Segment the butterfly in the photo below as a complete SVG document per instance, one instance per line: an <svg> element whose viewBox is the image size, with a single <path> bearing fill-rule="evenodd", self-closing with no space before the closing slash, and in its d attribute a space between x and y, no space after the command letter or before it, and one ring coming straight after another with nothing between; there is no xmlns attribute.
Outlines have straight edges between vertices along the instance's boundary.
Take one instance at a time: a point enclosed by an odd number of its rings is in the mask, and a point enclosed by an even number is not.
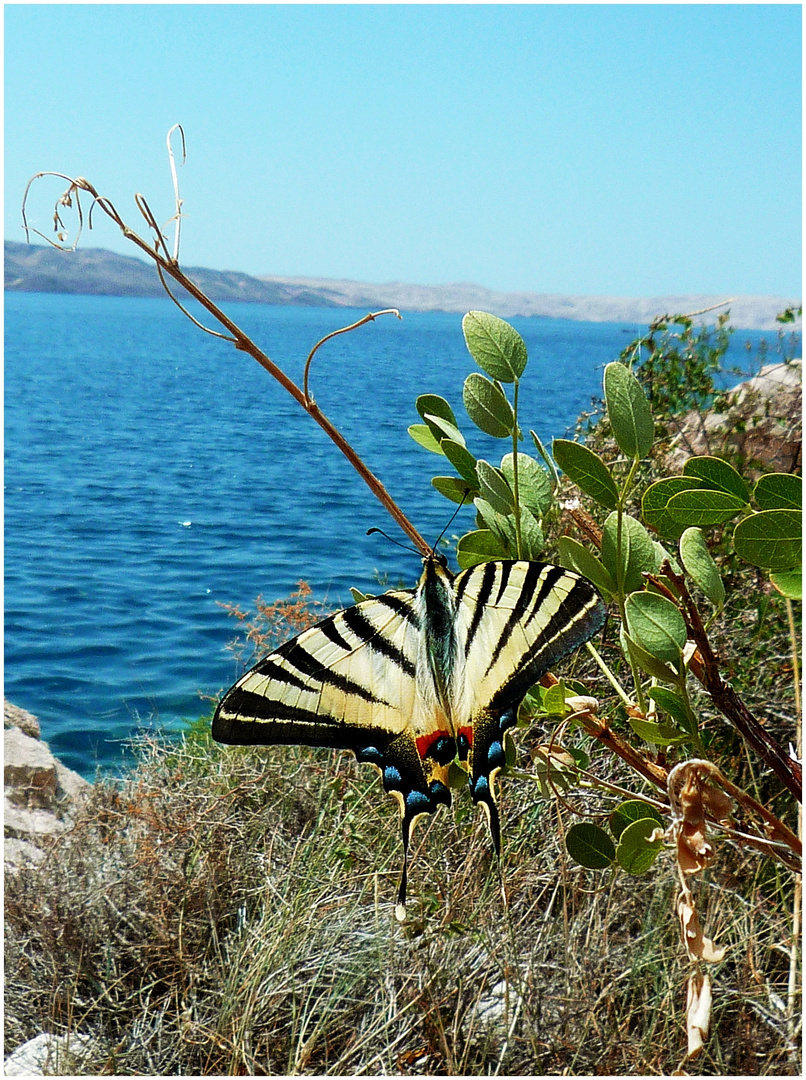
<svg viewBox="0 0 806 1080"><path fill-rule="evenodd" d="M516 724L518 709L527 691L544 673L593 636L604 622L605 610L598 593L587 580L559 566L527 561L489 561L453 575L440 553L426 556L417 589L391 591L336 612L273 651L242 676L220 701L212 723L212 738L228 745L300 744L352 750L358 761L371 763L380 770L384 788L397 799L401 815L403 866L396 908L397 918L405 918L409 842L416 819L452 803L447 772L456 758L466 766L471 797L485 811L496 856L500 855L500 823L495 784L497 775L505 763L505 732Z"/></svg>

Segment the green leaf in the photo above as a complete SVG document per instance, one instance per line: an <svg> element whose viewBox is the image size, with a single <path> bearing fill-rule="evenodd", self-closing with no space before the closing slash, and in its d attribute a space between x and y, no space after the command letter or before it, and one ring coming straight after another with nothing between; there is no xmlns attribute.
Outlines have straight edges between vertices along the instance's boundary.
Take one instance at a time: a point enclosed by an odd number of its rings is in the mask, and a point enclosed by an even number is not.
<svg viewBox="0 0 806 1080"><path fill-rule="evenodd" d="M674 667L657 659L628 635L622 625L619 630L620 644L625 655L631 655L640 668L653 677L679 685L683 677L682 672L682 661Z"/></svg>
<svg viewBox="0 0 806 1080"><path fill-rule="evenodd" d="M545 537L540 524L526 507L521 507L520 516L521 545L518 557L526 560L537 561L543 556L545 544ZM511 521L513 533L513 545L515 541L514 518L506 520Z"/></svg>
<svg viewBox="0 0 806 1080"><path fill-rule="evenodd" d="M591 761L590 757L583 749L576 747L566 747L567 752L570 754L578 768L586 771L589 768Z"/></svg>
<svg viewBox="0 0 806 1080"><path fill-rule="evenodd" d="M692 477L701 481L700 486L705 486L734 496L744 505L749 504L750 494L748 486L735 468L722 459L710 456L699 456L688 459L685 463L683 469L683 475Z"/></svg>
<svg viewBox="0 0 806 1080"><path fill-rule="evenodd" d="M685 529L686 525L677 521L669 512L669 501L675 495L683 491L695 489L699 486L697 480L681 477L670 477L655 482L646 489L642 498L642 516L647 526L662 536L669 539L677 539Z"/></svg>
<svg viewBox="0 0 806 1080"><path fill-rule="evenodd" d="M667 505L668 512L673 519L685 525L697 526L722 524L735 516L745 508L746 504L734 495L719 490L707 488L698 488L681 491L670 498Z"/></svg>
<svg viewBox="0 0 806 1080"><path fill-rule="evenodd" d="M649 870L663 847L663 839L659 838L651 842L649 838L659 825L653 818L644 817L627 826L621 834L616 852L616 858L619 866L628 873L635 875L643 874Z"/></svg>
<svg viewBox="0 0 806 1080"><path fill-rule="evenodd" d="M479 496L474 501L475 506L482 523L495 535L506 554L505 558L515 558L517 553L514 528L514 520L506 515L497 512L486 500Z"/></svg>
<svg viewBox="0 0 806 1080"><path fill-rule="evenodd" d="M556 466L549 455L540 439L534 430L530 429L530 434L532 437L539 455L544 461L550 477L553 490L559 482Z"/></svg>
<svg viewBox="0 0 806 1080"><path fill-rule="evenodd" d="M484 529L472 531L466 534L458 540L456 555L459 566L463 569L467 569L478 564L507 557L507 552L491 530Z"/></svg>
<svg viewBox="0 0 806 1080"><path fill-rule="evenodd" d="M643 740L661 747L683 743L691 740L691 733L674 725L661 723L630 716L629 723L635 733Z"/></svg>
<svg viewBox="0 0 806 1080"><path fill-rule="evenodd" d="M437 440L441 441L444 437L462 446L466 445L464 437L458 427L454 424L433 414L426 413L425 418L426 422Z"/></svg>
<svg viewBox="0 0 806 1080"><path fill-rule="evenodd" d="M469 504L476 493L465 480L455 477L438 476L433 478L431 482L435 489L451 501L460 504L464 503Z"/></svg>
<svg viewBox="0 0 806 1080"><path fill-rule="evenodd" d="M520 558L538 561L542 554L545 542L543 533L539 524L526 508L521 507L521 543L519 551L517 540L514 513L503 514L494 509L485 499L479 497L474 502L483 522L497 537L506 550L506 558Z"/></svg>
<svg viewBox="0 0 806 1080"><path fill-rule="evenodd" d="M431 394L426 394L418 397L415 402L415 406L421 417L425 420L427 414L438 417L449 422L449 423L457 427L457 421L454 413L449 403L442 396Z"/></svg>
<svg viewBox="0 0 806 1080"><path fill-rule="evenodd" d="M701 529L690 527L681 535L679 547L681 560L686 571L716 609L721 609L725 601L725 588L719 571L709 551Z"/></svg>
<svg viewBox="0 0 806 1080"><path fill-rule="evenodd" d="M582 444L562 439L554 439L552 446L552 451L557 464L580 489L608 509L615 509L618 501L618 489L609 469L601 458Z"/></svg>
<svg viewBox="0 0 806 1080"><path fill-rule="evenodd" d="M426 449L434 453L443 454L440 444L434 436L431 429L426 424L415 424L408 427L408 432L413 440Z"/></svg>
<svg viewBox="0 0 806 1080"><path fill-rule="evenodd" d="M543 517L551 507L553 502L553 492L550 477L544 468L533 458L526 454L518 453L518 476L519 498L521 505L526 507L539 519ZM512 453L505 455L501 463L501 469L514 494L514 466Z"/></svg>
<svg viewBox="0 0 806 1080"><path fill-rule="evenodd" d="M476 471L476 459L463 445L446 438L442 440L440 447L442 452L464 480L471 484L474 490L478 490L479 483Z"/></svg>
<svg viewBox="0 0 806 1080"><path fill-rule="evenodd" d="M763 510L787 509L796 510L802 510L802 478L793 474L779 473L769 473L760 477L755 486L753 496L756 505Z"/></svg>
<svg viewBox="0 0 806 1080"><path fill-rule="evenodd" d="M651 819L655 825L662 825L663 821L661 815L657 809L640 800L633 799L624 801L613 810L610 816L610 826L615 837L619 839L623 832L629 825L638 820Z"/></svg>
<svg viewBox="0 0 806 1080"><path fill-rule="evenodd" d="M647 398L642 386L632 371L622 363L617 361L607 364L604 374L604 391L608 415L615 438L620 448L628 457L639 459L648 454L654 441L654 423Z"/></svg>
<svg viewBox="0 0 806 1080"><path fill-rule="evenodd" d="M515 329L502 319L485 312L471 311L466 314L462 321L462 327L467 347L476 363L494 379L508 383L513 382L521 376L527 363L527 350L524 341Z"/></svg>
<svg viewBox="0 0 806 1080"><path fill-rule="evenodd" d="M657 549L653 541L640 522L628 515L622 514L621 553L622 557L624 590L625 594L641 589L645 583L641 573L655 573L660 565ZM614 581L618 582L618 550L617 546L618 512L612 512L603 525L601 556L602 563Z"/></svg>
<svg viewBox="0 0 806 1080"><path fill-rule="evenodd" d="M545 711L550 714L555 714L561 716L565 716L568 710L565 701L566 688L561 681L551 686L541 690L542 701Z"/></svg>
<svg viewBox="0 0 806 1080"><path fill-rule="evenodd" d="M589 580L603 595L607 599L614 599L617 591L615 582L598 557L592 553L579 542L570 537L564 536L559 538L556 544L557 555L559 564L566 568L576 572Z"/></svg>
<svg viewBox="0 0 806 1080"><path fill-rule="evenodd" d="M627 631L631 639L655 658L665 664L670 664L679 669L681 665L681 655L687 639L686 625L682 615L676 605L665 597L658 594L646 592L635 592L626 598L625 611L627 622Z"/></svg>
<svg viewBox="0 0 806 1080"><path fill-rule="evenodd" d="M575 861L584 867L595 870L606 868L614 863L616 852L612 840L604 830L597 826L586 822L578 822L571 826L566 835L566 847L569 854Z"/></svg>
<svg viewBox="0 0 806 1080"><path fill-rule="evenodd" d="M514 496L509 484L501 471L482 458L476 462L476 469L481 495L492 507L496 512L505 515L510 513L514 506Z"/></svg>
<svg viewBox="0 0 806 1080"><path fill-rule="evenodd" d="M798 568L793 570L773 573L770 575L770 579L775 588L784 596L792 600L802 601L802 569Z"/></svg>
<svg viewBox="0 0 806 1080"><path fill-rule="evenodd" d="M678 694L667 687L656 687L649 688L648 695L658 707L669 715L681 729L693 734L696 725L690 715L684 699Z"/></svg>
<svg viewBox="0 0 806 1080"><path fill-rule="evenodd" d="M736 552L741 558L755 566L774 571L791 571L802 563L802 518L800 513L790 510L765 510L749 515L737 524L733 538Z"/></svg>
<svg viewBox="0 0 806 1080"><path fill-rule="evenodd" d="M466 378L463 389L463 400L468 414L474 424L487 434L500 438L508 437L512 434L515 424L513 409L500 387L479 374L474 372Z"/></svg>

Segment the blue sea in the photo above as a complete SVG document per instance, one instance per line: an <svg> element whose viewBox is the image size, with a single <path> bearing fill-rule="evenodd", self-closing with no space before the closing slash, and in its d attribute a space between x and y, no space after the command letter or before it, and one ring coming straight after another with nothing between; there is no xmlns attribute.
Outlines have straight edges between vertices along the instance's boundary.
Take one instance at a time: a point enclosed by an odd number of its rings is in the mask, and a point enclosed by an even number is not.
<svg viewBox="0 0 806 1080"><path fill-rule="evenodd" d="M376 592L380 583L414 585L420 559L366 530L377 526L399 536L382 507L316 425L252 359L190 324L169 300L10 293L5 296L5 694L11 701L40 717L43 737L67 765L89 777L132 761L125 742L140 726L174 729L210 710L202 695L217 695L239 674L226 647L237 629L220 604L250 605L260 593L269 601L288 595L303 578L330 607L351 602L349 586ZM464 345L459 314L405 313L402 322L389 316L328 342L315 356L311 380L312 394L428 540L436 540L454 509L429 485L432 474L452 471L412 441L405 429L419 420L413 402L423 392L443 394L462 418L461 385L474 366ZM521 420L547 443L566 432L600 389L602 369L643 327L525 318L512 320L527 343L530 358L521 395ZM227 311L291 377L299 380L308 351L321 336L367 313L353 310L231 304ZM464 422L471 450L497 463L508 446L481 434ZM737 331L735 350L741 362L742 342L763 336ZM454 530L471 527L473 509L463 509Z"/></svg>

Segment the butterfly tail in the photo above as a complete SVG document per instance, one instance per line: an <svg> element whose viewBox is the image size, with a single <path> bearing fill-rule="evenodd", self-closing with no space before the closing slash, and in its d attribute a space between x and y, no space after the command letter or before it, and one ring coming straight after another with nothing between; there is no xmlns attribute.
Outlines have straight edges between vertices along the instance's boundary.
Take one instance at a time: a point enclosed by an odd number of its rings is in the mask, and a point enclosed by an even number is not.
<svg viewBox="0 0 806 1080"><path fill-rule="evenodd" d="M404 817L402 830L403 836L403 864L395 911L396 920L401 923L405 921L406 917L406 900L408 876L408 859L410 832L410 821Z"/></svg>

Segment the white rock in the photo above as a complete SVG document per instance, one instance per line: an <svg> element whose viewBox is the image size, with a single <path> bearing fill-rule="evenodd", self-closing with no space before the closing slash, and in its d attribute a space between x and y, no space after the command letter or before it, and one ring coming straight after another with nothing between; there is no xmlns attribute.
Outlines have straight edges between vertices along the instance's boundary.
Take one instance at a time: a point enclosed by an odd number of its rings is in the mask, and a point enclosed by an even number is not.
<svg viewBox="0 0 806 1080"><path fill-rule="evenodd" d="M19 1047L4 1061L4 1076L61 1076L71 1075L76 1066L81 1064L93 1051L94 1041L91 1036L79 1033L64 1036L42 1033Z"/></svg>

